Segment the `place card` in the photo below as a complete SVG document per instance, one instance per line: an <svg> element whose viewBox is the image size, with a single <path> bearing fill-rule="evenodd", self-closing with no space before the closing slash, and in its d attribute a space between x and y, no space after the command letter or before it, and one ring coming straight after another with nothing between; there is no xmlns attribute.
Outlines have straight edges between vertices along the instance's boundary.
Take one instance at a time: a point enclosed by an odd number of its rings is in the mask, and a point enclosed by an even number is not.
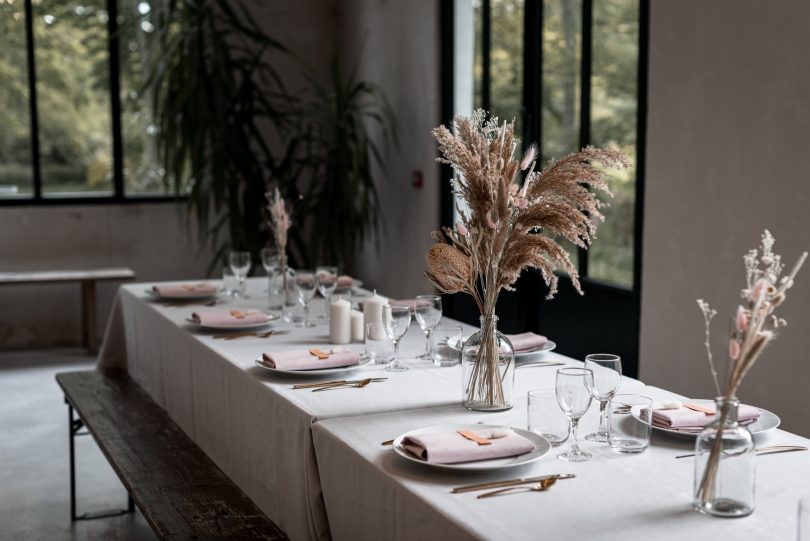
<svg viewBox="0 0 810 541"><path fill-rule="evenodd" d="M458 430L457 433L463 437L467 439L475 442L479 445L491 445L491 441L485 438L483 438L471 431L463 430Z"/></svg>

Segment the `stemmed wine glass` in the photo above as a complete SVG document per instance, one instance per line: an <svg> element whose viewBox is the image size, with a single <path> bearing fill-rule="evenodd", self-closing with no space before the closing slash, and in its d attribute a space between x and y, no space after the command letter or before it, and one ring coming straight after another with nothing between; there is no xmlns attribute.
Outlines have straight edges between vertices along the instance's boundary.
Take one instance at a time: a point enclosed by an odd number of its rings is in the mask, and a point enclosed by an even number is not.
<svg viewBox="0 0 810 541"><path fill-rule="evenodd" d="M619 356L611 354L591 354L586 357L584 367L591 370L593 374L593 385L592 394L593 398L599 401L600 411L600 423L599 428L596 432L589 434L585 437L588 441L603 442L608 442L608 435L607 404L617 391L621 381L621 360Z"/></svg>
<svg viewBox="0 0 810 541"><path fill-rule="evenodd" d="M315 325L309 321L309 303L314 296L316 289L316 277L314 272L310 270L300 270L296 272L295 284L299 303L304 307L304 317L301 327L311 327Z"/></svg>
<svg viewBox="0 0 810 541"><path fill-rule="evenodd" d="M436 364L437 360L434 354L433 339L433 331L440 321L442 316L442 300L440 296L436 295L420 295L416 297L415 308L415 317L420 327L426 333L426 349L425 353L419 356L418 359L427 359L431 360Z"/></svg>
<svg viewBox="0 0 810 541"><path fill-rule="evenodd" d="M577 429L580 418L588 409L592 401L593 375L591 369L581 368L562 368L557 371L555 386L557 401L564 414L569 418L570 425L571 445L567 451L558 454L559 459L572 462L580 462L590 460L593 456L579 448L577 438Z"/></svg>
<svg viewBox="0 0 810 541"><path fill-rule="evenodd" d="M268 293L272 294L272 281L275 274L278 270L279 264L279 253L277 248L273 247L263 247L260 253L261 263L268 277Z"/></svg>
<svg viewBox="0 0 810 541"><path fill-rule="evenodd" d="M237 279L238 287L234 294L235 297L249 298L245 293L246 279L251 266L251 256L249 252L240 251L230 252L229 259L229 265Z"/></svg>
<svg viewBox="0 0 810 541"><path fill-rule="evenodd" d="M399 346L401 339L406 333L410 325L411 319L411 311L410 307L385 305L382 312L382 321L386 334L394 343L394 360L384 368L388 371L401 372L409 369L399 361Z"/></svg>
<svg viewBox="0 0 810 541"><path fill-rule="evenodd" d="M318 266L316 269L317 284L318 290L325 300L325 309L324 313L320 318L325 319L329 325L329 319L331 298L337 286L338 270L337 266Z"/></svg>

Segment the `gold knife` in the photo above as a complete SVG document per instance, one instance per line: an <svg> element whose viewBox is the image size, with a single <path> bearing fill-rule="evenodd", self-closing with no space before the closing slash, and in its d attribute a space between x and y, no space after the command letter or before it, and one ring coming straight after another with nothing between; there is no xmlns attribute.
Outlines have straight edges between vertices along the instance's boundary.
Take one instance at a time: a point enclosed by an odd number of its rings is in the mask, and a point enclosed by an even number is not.
<svg viewBox="0 0 810 541"><path fill-rule="evenodd" d="M528 483L538 483L552 478L557 480L574 478L575 474L551 474L537 477L516 479L468 485L454 488L451 492L455 494L497 488L515 486Z"/></svg>

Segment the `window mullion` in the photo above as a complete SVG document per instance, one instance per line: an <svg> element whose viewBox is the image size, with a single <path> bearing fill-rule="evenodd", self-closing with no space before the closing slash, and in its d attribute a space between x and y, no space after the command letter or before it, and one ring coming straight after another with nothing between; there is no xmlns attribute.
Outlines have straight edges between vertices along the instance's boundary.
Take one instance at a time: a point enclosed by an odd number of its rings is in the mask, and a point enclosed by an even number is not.
<svg viewBox="0 0 810 541"><path fill-rule="evenodd" d="M108 20L108 44L111 118L113 162L113 177L114 199L124 199L123 156L120 91L120 75L119 52L118 19L117 0L107 0Z"/></svg>
<svg viewBox="0 0 810 541"><path fill-rule="evenodd" d="M482 0L482 71L481 106L484 110L491 111L491 8L491 0Z"/></svg>
<svg viewBox="0 0 810 541"><path fill-rule="evenodd" d="M31 159L33 170L33 199L38 200L42 198L42 184L40 158L40 152L38 132L38 114L36 80L36 70L34 48L33 13L32 0L25 0L25 20L27 49L28 71L29 94L31 151Z"/></svg>
<svg viewBox="0 0 810 541"><path fill-rule="evenodd" d="M591 144L591 90L593 30L593 0L582 0L582 11L580 81L580 130L579 147L583 148ZM578 271L581 277L588 277L588 251L582 248L578 248Z"/></svg>

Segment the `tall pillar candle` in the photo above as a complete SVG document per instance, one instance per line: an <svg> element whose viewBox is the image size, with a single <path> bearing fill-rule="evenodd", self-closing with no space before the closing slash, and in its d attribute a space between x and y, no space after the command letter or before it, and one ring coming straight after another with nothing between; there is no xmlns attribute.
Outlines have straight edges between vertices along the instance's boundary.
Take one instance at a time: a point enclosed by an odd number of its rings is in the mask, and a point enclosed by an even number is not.
<svg viewBox="0 0 810 541"><path fill-rule="evenodd" d="M382 328L382 316L383 306L388 305L388 300L381 296L377 295L376 290L375 290L373 295L363 302L364 324L367 325L372 323L378 325L378 331L372 335L372 338L376 340L381 340L385 338L385 334Z"/></svg>
<svg viewBox="0 0 810 541"><path fill-rule="evenodd" d="M348 301L338 298L330 303L330 318L329 322L330 330L330 341L334 344L348 344L351 340L351 305Z"/></svg>
<svg viewBox="0 0 810 541"><path fill-rule="evenodd" d="M351 338L353 342L363 342L365 337L364 336L364 314L357 310L351 310Z"/></svg>

